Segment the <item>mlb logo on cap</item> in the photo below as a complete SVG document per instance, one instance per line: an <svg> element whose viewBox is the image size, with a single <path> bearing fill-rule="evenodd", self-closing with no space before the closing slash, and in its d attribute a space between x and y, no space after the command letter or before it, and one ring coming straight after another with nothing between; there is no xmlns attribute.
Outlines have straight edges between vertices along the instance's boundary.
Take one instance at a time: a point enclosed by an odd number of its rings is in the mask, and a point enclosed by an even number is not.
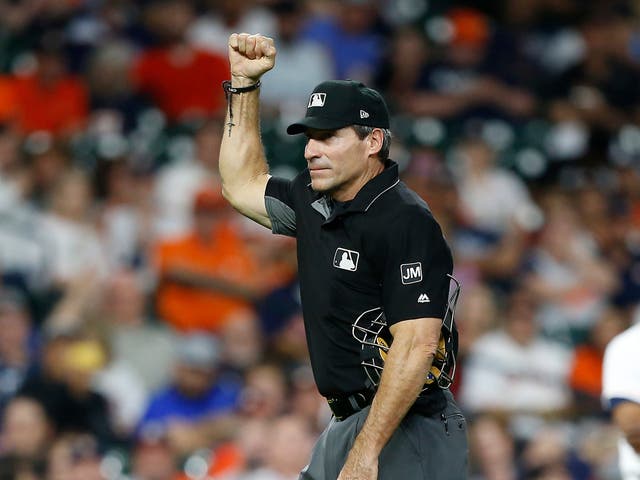
<svg viewBox="0 0 640 480"><path fill-rule="evenodd" d="M309 101L308 108L313 107L323 107L325 103L326 95L326 93L312 93Z"/></svg>

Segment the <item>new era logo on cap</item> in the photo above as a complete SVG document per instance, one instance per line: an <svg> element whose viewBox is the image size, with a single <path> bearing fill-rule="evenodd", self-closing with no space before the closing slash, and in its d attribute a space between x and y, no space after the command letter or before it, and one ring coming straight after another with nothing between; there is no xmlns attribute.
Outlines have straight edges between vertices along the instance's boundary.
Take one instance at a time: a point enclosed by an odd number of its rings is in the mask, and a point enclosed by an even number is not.
<svg viewBox="0 0 640 480"><path fill-rule="evenodd" d="M323 107L325 104L326 97L326 93L312 93L309 100L308 107L308 108L313 107Z"/></svg>
<svg viewBox="0 0 640 480"><path fill-rule="evenodd" d="M369 118L369 113L363 110L360 110L360 119Z"/></svg>

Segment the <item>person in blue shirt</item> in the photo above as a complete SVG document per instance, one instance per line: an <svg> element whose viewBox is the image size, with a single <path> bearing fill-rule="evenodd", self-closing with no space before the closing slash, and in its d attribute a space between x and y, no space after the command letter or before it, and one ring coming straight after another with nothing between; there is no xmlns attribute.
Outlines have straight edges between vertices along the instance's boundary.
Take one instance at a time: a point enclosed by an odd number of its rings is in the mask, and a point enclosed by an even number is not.
<svg viewBox="0 0 640 480"><path fill-rule="evenodd" d="M219 368L220 354L220 346L214 337L203 333L194 333L181 338L177 350L177 359L172 382L153 395L137 429L138 436L145 436L149 431L160 432L170 438L180 438L185 450L193 444L202 444L207 441L214 430L212 423L223 414L233 413L239 402L241 386L237 380L220 374Z"/></svg>

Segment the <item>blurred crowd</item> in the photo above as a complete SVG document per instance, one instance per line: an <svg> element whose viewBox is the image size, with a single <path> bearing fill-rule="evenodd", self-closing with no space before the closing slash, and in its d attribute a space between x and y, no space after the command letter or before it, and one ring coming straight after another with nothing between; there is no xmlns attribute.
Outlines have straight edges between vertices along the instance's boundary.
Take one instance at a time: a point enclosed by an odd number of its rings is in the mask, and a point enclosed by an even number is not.
<svg viewBox="0 0 640 480"><path fill-rule="evenodd" d="M304 114L309 92L323 79L359 79L383 92L393 113L393 158L399 163L404 181L428 202L454 251L455 275L464 287L456 318L460 332L460 353L454 389L469 420L472 480L607 480L617 478L616 432L600 402L602 359L605 345L640 317L640 4L635 0L485 0L481 1L409 0L0 0L0 479L34 480L115 479L165 480L186 479L295 480L331 413L315 388L309 368L296 279L295 240L272 235L233 212L221 196L217 166L226 103L220 83L229 77L226 40L233 31L273 36L278 50L276 68L262 79L262 134L272 173L289 177L304 166L302 139L285 136L284 125Z"/></svg>

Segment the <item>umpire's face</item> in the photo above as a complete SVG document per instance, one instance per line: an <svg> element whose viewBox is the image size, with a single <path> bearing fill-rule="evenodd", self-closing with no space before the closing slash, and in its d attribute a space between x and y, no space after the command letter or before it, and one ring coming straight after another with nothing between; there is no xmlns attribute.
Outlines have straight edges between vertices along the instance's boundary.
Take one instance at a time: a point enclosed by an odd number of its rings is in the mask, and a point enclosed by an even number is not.
<svg viewBox="0 0 640 480"><path fill-rule="evenodd" d="M347 201L353 199L355 195L365 183L379 173L384 167L375 155L379 151L381 144L377 145L378 141L374 137L373 133L361 140L351 126L336 130L321 130L310 128L306 130L305 134L308 139L305 151L305 157L307 161L313 190L330 194L337 201Z"/></svg>

